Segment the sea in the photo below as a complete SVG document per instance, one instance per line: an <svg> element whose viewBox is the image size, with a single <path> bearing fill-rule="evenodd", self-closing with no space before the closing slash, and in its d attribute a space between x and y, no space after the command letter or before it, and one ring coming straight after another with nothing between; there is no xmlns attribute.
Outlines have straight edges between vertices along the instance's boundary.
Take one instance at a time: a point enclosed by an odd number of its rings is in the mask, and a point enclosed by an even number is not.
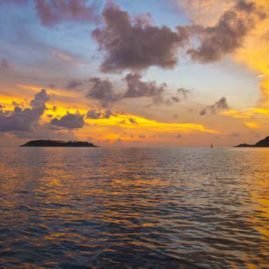
<svg viewBox="0 0 269 269"><path fill-rule="evenodd" d="M226 268L239 269L269 268L269 148L177 148L173 149L127 148L30 148L2 147L0 151L0 268L84 268Z"/></svg>

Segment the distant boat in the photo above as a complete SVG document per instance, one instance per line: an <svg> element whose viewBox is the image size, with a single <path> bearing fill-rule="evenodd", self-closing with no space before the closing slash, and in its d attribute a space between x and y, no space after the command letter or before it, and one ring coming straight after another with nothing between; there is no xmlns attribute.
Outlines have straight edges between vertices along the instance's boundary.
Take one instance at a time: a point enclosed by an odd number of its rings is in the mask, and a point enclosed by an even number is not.
<svg viewBox="0 0 269 269"><path fill-rule="evenodd" d="M212 143L210 146L210 148L213 148L214 147Z"/></svg>

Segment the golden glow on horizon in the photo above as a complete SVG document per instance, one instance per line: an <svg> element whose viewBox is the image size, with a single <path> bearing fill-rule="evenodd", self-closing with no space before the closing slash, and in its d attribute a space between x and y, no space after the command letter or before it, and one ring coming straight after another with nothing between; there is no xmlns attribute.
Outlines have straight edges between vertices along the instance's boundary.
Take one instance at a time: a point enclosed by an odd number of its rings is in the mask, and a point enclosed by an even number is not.
<svg viewBox="0 0 269 269"><path fill-rule="evenodd" d="M213 138L214 133L228 136L231 132L240 133L244 132L246 128L253 129L260 129L263 131L269 131L265 123L269 116L269 33L268 28L269 20L269 16L263 20L258 20L252 30L245 39L242 47L237 49L236 52L230 55L230 59L253 71L253 77L255 81L259 80L260 84L260 100L253 100L252 106L241 110L236 105L231 105L231 109L221 111L217 111L215 116L209 117L200 117L199 112L190 114L187 110L183 111L184 105L177 110L176 106L169 108L161 108L160 111L152 110L152 114L146 112L141 101L141 107L137 108L130 102L130 106L126 109L128 101L114 105L112 111L117 113L109 118L105 119L86 119L86 115L89 110L98 108L98 103L85 98L85 92L80 91L68 90L63 87L49 88L43 85L38 85L37 78L34 82L28 81L22 77L18 76L18 80L13 82L12 86L7 90L11 90L14 96L9 96L2 93L0 104L3 104L3 110L13 110L16 103L24 107L29 107L29 102L37 92L44 88L50 96L50 100L46 104L47 109L41 119L41 124L48 124L52 118L60 118L68 113L79 113L85 116L85 120L86 124L83 128L72 131L79 137L85 137L90 136L105 139L114 140L124 136L126 140L146 140L146 137L152 137L156 134L166 136L164 135L197 134L209 134ZM234 5L234 0L223 1L219 0L198 1L194 0L185 0L181 1L177 1L179 5L184 7L191 20L195 23L200 23L206 26L216 24L222 14ZM78 58L70 53L57 49L50 49L50 56L58 59L66 64L83 64L83 59ZM269 11L269 0L256 0L255 3L265 11ZM189 104L194 105L188 110L197 111L202 104L193 103L191 99ZM182 115L181 122L169 122L174 115ZM57 82L62 81L57 85L65 85L64 78L61 78L62 74L55 78ZM224 91L223 96L227 97L228 102L230 106L230 97ZM244 107L244 97L241 102L239 107ZM167 112L167 116L162 114L162 109ZM204 106L211 105L205 103ZM47 81L43 79L39 81Z"/></svg>
<svg viewBox="0 0 269 269"><path fill-rule="evenodd" d="M230 109L226 111L221 112L220 114L226 116L231 117L237 119L249 119L255 116L256 115L262 115L269 116L269 108L255 107L253 107L243 111L232 109Z"/></svg>
<svg viewBox="0 0 269 269"><path fill-rule="evenodd" d="M125 114L118 114L106 119L86 119L87 125L82 129L77 131L76 134L78 137L87 138L89 135L96 140L103 142L113 143L118 140L122 142L130 142L139 141L156 143L164 140L170 137L170 140L177 140L176 134L220 134L219 131L207 128L201 124L193 123L170 123L160 122L135 115Z"/></svg>
<svg viewBox="0 0 269 269"><path fill-rule="evenodd" d="M126 129L140 129L145 130L150 129L151 131L160 132L176 133L180 132L184 133L199 132L215 134L219 133L218 131L211 129L207 128L201 124L193 123L170 123L160 122L142 117L134 115L128 114L118 114L106 119L94 119L96 120L89 119L88 122L92 122L98 126L108 127L109 126L120 126Z"/></svg>
<svg viewBox="0 0 269 269"><path fill-rule="evenodd" d="M86 117L87 113L90 108L85 104L78 103L77 108L69 107L69 103L61 101L50 99L46 105L46 110L41 119L41 125L45 125L49 123L52 118L60 118L69 113L73 114L78 113L85 116L85 124L83 128L73 130L74 135L79 138L83 138L88 139L89 135L94 140L98 140L99 142L108 141L111 143L120 139L126 142L140 141L157 142L162 140L161 136L164 136L164 140L171 136L170 140L177 140L176 136L180 134L220 134L220 131L209 128L199 123L185 123L163 122L132 114L122 113L115 113L108 118L94 119L90 119ZM10 111L14 110L13 98L5 96L2 99L5 106L5 110ZM31 85L22 85L18 85L23 89L32 91L36 93L43 87L39 87ZM27 103L25 99L18 99L18 103L22 104L22 108L26 108L29 107L29 99ZM57 95L58 89L53 89ZM51 93L50 89L48 92Z"/></svg>

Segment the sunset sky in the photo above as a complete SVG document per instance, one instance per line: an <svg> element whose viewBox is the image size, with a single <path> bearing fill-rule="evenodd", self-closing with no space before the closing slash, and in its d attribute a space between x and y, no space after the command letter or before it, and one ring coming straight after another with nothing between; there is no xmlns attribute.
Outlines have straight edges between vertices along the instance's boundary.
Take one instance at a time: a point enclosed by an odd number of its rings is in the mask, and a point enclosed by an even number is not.
<svg viewBox="0 0 269 269"><path fill-rule="evenodd" d="M253 143L269 134L269 0L242 1L230 0L148 0L142 1L120 0L109 1L65 0L0 0L0 146L17 145L31 139L89 140L100 146L207 146L212 143L217 146L231 146L242 142Z"/></svg>

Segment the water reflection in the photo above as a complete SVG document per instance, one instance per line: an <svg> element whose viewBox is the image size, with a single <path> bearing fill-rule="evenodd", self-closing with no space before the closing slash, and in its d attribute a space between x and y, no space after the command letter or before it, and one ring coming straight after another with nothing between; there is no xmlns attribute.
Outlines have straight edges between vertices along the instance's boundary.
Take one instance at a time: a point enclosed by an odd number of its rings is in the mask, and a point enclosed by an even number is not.
<svg viewBox="0 0 269 269"><path fill-rule="evenodd" d="M104 268L182 268L202 267L209 268L268 268L269 260L269 173L269 150L265 149L166 149L85 149L7 148L0 151L0 218L0 264L7 268L30 267L87 268L91 267Z"/></svg>

